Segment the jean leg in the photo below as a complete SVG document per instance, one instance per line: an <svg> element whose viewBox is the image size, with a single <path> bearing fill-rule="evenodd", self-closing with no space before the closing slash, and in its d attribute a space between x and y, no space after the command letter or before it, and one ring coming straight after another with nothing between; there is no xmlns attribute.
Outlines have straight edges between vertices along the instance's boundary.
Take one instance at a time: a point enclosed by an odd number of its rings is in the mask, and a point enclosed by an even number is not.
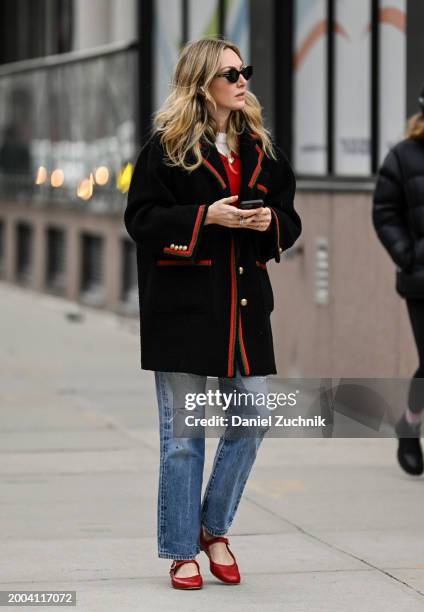
<svg viewBox="0 0 424 612"><path fill-rule="evenodd" d="M160 457L157 524L158 554L159 558L186 559L194 558L200 551L199 545L201 494L203 477L205 438L175 437L174 420L179 422L185 411L184 401L186 393L204 393L207 377L184 373L155 372L155 381L159 412L160 430Z"/></svg>
<svg viewBox="0 0 424 612"><path fill-rule="evenodd" d="M234 429L230 424L219 441L212 470L204 496L201 513L201 521L209 533L216 535L222 535L226 533L231 525L240 502L243 491L261 443L265 434L269 427L265 426L256 428L254 437L251 432L243 438L238 431L236 436L231 437ZM268 393L266 377L260 376L242 377L238 366L235 378L219 378L219 384L221 392L230 393L234 390L256 394L260 393L265 395ZM269 414L268 410L253 404L253 412L265 417ZM233 405L227 411L232 414L237 413L237 406Z"/></svg>

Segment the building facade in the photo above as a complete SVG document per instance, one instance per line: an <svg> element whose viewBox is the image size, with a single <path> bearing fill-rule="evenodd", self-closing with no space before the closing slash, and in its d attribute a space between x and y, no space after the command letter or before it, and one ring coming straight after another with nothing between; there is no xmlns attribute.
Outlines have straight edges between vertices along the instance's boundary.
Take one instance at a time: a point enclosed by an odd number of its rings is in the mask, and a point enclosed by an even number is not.
<svg viewBox="0 0 424 612"><path fill-rule="evenodd" d="M256 69L250 85L263 105L265 122L292 162L298 181L296 203L305 227L301 238L279 263L267 264L275 295L275 309L272 316L278 373L287 376L327 377L354 376L409 376L417 360L404 304L394 292L394 267L378 242L371 223L372 192L378 167L388 150L402 136L407 116L417 111L416 97L424 79L419 57L424 57L421 30L424 10L417 0L154 0L39 0L36 12L31 0L3 1L0 8L0 274L3 280L133 316L138 312L134 246L121 223L132 166L153 114L167 94L172 70L183 42L208 35L222 35L238 43L246 63L252 63Z"/></svg>

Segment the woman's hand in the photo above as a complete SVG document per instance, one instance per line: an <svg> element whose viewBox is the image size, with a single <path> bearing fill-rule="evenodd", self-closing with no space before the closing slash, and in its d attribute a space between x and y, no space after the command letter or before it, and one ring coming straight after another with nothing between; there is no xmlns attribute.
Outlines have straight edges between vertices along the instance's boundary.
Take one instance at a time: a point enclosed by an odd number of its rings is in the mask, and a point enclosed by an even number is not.
<svg viewBox="0 0 424 612"><path fill-rule="evenodd" d="M270 208L266 207L260 207L260 208L252 210L256 213L248 219L245 220L242 226L249 229L253 229L259 231L266 231L270 227L272 216Z"/></svg>
<svg viewBox="0 0 424 612"><path fill-rule="evenodd" d="M215 202L208 207L207 215L205 221L205 225L210 224L216 224L232 228L240 228L247 227L247 224L250 220L260 209L242 210L230 204L236 202L239 196L231 196L219 200ZM242 224L239 224L242 216L244 219Z"/></svg>

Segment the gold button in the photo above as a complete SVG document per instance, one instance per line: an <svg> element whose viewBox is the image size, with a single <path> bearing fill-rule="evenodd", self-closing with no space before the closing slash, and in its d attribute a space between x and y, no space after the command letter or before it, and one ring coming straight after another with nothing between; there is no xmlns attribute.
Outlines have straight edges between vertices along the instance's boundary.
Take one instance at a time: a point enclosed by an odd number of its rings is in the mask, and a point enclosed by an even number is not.
<svg viewBox="0 0 424 612"><path fill-rule="evenodd" d="M244 270L243 267L240 266L239 269L239 274L243 274Z"/></svg>
<svg viewBox="0 0 424 612"><path fill-rule="evenodd" d="M171 249L174 249L175 247L174 243L173 245L172 243L170 246Z"/></svg>
<svg viewBox="0 0 424 612"><path fill-rule="evenodd" d="M283 251L283 250L280 246L279 251L281 254Z"/></svg>
<svg viewBox="0 0 424 612"><path fill-rule="evenodd" d="M187 250L187 246L185 244L183 247L184 252L185 251Z"/></svg>
<svg viewBox="0 0 424 612"><path fill-rule="evenodd" d="M243 298L244 299L241 299L240 303L242 306L246 306L247 304L247 299Z"/></svg>

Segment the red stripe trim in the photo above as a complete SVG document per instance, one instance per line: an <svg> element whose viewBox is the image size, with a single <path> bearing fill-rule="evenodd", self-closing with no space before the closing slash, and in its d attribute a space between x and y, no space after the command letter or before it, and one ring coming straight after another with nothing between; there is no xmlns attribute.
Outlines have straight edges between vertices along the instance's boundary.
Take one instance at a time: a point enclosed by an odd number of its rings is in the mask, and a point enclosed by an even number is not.
<svg viewBox="0 0 424 612"><path fill-rule="evenodd" d="M204 158L202 156L202 163L213 173L220 183L223 189L224 188L225 189L227 185L225 181L220 174L214 167L213 165Z"/></svg>
<svg viewBox="0 0 424 612"><path fill-rule="evenodd" d="M196 261L174 260L158 260L156 261L156 265L160 266L171 265L184 265L188 266L192 265L196 265L211 266L212 264L212 260L210 259L204 259Z"/></svg>
<svg viewBox="0 0 424 612"><path fill-rule="evenodd" d="M256 265L259 267L264 269L265 270L267 269L266 264L256 260Z"/></svg>
<svg viewBox="0 0 424 612"><path fill-rule="evenodd" d="M198 238L199 228L201 221L206 211L206 205L200 205L196 218L192 235L190 243L186 251L178 250L171 249L170 247L164 247L163 252L182 257L191 257L193 251Z"/></svg>
<svg viewBox="0 0 424 612"><path fill-rule="evenodd" d="M246 375L250 375L250 369L245 349L243 338L242 326L241 317L241 311L239 314L239 340L242 358Z"/></svg>
<svg viewBox="0 0 424 612"><path fill-rule="evenodd" d="M265 193L267 194L268 192L268 190L264 185L257 183L256 187L261 190Z"/></svg>
<svg viewBox="0 0 424 612"><path fill-rule="evenodd" d="M229 338L228 359L227 376L231 377L234 372L235 337L235 329L236 307L236 294L237 296L236 287L235 272L234 249L234 241L232 237L231 242L230 262L231 264L231 305L230 328Z"/></svg>
<svg viewBox="0 0 424 612"><path fill-rule="evenodd" d="M274 215L277 233L277 248L281 247L280 246L280 239L279 224L278 217L272 207L270 207L270 209L273 215Z"/></svg>
<svg viewBox="0 0 424 612"><path fill-rule="evenodd" d="M248 184L249 188L253 187L261 170L261 165L264 153L263 152L261 148L256 144L255 147L258 153L258 161L254 171Z"/></svg>

